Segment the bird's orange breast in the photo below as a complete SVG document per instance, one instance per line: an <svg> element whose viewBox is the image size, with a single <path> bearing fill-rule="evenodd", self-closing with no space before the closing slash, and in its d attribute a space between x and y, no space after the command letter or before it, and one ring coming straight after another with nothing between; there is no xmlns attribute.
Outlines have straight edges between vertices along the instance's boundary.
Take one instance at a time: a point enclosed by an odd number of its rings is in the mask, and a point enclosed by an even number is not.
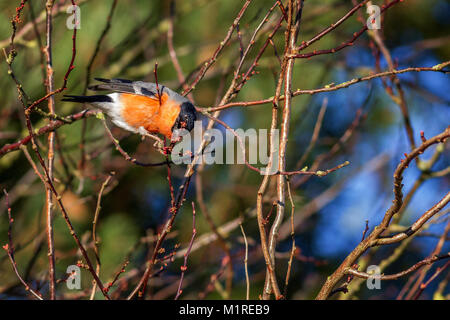
<svg viewBox="0 0 450 320"><path fill-rule="evenodd" d="M125 122L131 126L137 129L141 126L151 133L159 133L170 139L172 134L172 128L180 112L180 105L169 98L167 94L164 93L161 97L161 102L157 99L135 94L122 93L120 96L120 100L122 105L122 116Z"/></svg>

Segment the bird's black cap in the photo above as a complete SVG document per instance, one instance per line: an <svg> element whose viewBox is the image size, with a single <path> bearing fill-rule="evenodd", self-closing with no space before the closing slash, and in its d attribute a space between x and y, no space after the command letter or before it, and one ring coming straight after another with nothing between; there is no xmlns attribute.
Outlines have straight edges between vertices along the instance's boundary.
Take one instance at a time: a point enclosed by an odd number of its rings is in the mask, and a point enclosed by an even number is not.
<svg viewBox="0 0 450 320"><path fill-rule="evenodd" d="M196 110L194 106L191 102L186 102L182 103L180 108L180 112L176 121L172 129L172 130L177 129L186 129L186 130L190 131L194 128L194 124L197 119L197 114Z"/></svg>

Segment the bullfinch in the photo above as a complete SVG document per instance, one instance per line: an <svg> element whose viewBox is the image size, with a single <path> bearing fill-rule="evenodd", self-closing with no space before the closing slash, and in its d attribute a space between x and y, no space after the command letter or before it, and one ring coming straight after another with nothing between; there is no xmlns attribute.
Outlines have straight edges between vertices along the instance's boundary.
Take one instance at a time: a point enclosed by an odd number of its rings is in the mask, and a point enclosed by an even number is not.
<svg viewBox="0 0 450 320"><path fill-rule="evenodd" d="M86 103L98 108L105 112L111 119L114 124L121 128L131 132L143 135L147 133L156 134L161 134L169 139L172 139L172 132L176 129L184 129L191 131L197 118L196 110L193 104L186 98L163 85L140 81L134 81L123 79L112 79L94 78L102 83L89 86L89 89L95 91L111 91L112 93L101 95L82 96L70 95L65 95L62 101L82 103Z"/></svg>

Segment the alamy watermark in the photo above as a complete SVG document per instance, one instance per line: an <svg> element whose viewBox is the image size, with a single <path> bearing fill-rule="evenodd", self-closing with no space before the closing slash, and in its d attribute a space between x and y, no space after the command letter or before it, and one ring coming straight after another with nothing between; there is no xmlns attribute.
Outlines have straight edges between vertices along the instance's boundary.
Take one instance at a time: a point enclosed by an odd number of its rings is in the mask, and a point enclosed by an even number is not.
<svg viewBox="0 0 450 320"><path fill-rule="evenodd" d="M73 290L80 290L81 288L81 268L76 265L69 265L66 270L66 272L68 276L66 280L66 285L68 289Z"/></svg>
<svg viewBox="0 0 450 320"><path fill-rule="evenodd" d="M371 30L377 30L381 29L381 21L380 17L381 11L379 6L377 5L370 5L368 6L367 7L367 13L370 15L367 19L366 24L367 28Z"/></svg>
<svg viewBox="0 0 450 320"><path fill-rule="evenodd" d="M267 167L262 167L258 168L262 175L272 175L278 172L279 130L275 129L272 130L251 128L244 131L243 129L225 130L225 133L218 129L210 129L204 130L201 121L196 121L192 133L184 129L175 130L172 138L179 141L172 150L172 161L176 164L190 164L194 162L198 164L248 164L253 165L258 164ZM201 151L203 138L206 142L205 147ZM248 150L246 147L246 141L248 141Z"/></svg>
<svg viewBox="0 0 450 320"><path fill-rule="evenodd" d="M370 290L379 289L381 289L381 270L379 266L375 265L371 265L367 267L367 272L370 276L369 277L366 281L367 288Z"/></svg>
<svg viewBox="0 0 450 320"><path fill-rule="evenodd" d="M67 28L71 30L76 29L81 29L81 10L79 6L75 5L69 5L66 11L66 12L71 15L67 18L66 23Z"/></svg>

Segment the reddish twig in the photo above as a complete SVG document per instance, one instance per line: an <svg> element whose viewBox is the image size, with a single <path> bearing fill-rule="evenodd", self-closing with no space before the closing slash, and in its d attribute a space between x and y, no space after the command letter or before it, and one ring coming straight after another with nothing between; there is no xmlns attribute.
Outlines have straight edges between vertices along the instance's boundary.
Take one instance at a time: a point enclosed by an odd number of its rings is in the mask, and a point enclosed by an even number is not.
<svg viewBox="0 0 450 320"><path fill-rule="evenodd" d="M362 235L362 240L361 240L362 242L365 238L366 234L369 230L369 224L368 226L369 220L366 220L365 227L365 228Z"/></svg>
<svg viewBox="0 0 450 320"><path fill-rule="evenodd" d="M331 49L319 50L315 50L309 53L303 54L297 53L310 45L305 42L290 56L293 58L309 58L315 56L326 54L333 54L349 46L353 46L354 42L366 31L368 30L368 26L364 26L363 28L353 34L353 37L347 41L344 42L340 45ZM394 0L386 4L381 6L380 14L384 13L388 9L397 3L404 1L402 0ZM322 37L326 34L333 30L337 26L331 26L320 33L319 32L320 37L312 42L314 42ZM357 8L357 9L367 1L365 0L360 4L353 8ZM316 38L317 36L310 40L310 41ZM352 14L356 11L355 9Z"/></svg>
<svg viewBox="0 0 450 320"><path fill-rule="evenodd" d="M12 265L14 271L19 280L24 286L26 291L30 292L31 294L39 300L43 300L41 293L30 288L30 287L21 276L17 268L17 264L14 257L14 248L12 238L12 227L13 219L11 215L11 209L9 201L9 196L5 188L3 191L5 195L6 203L8 214L9 227L8 228L8 244L4 245L3 248L6 251Z"/></svg>
<svg viewBox="0 0 450 320"><path fill-rule="evenodd" d="M182 94L185 95L189 94L195 87L197 83L201 80L209 69L216 61L219 54L220 54L231 38L232 34L242 17L245 12L251 1L252 0L246 0L246 1L229 29L225 39L221 42L219 46L208 61L204 63L197 76L187 89L184 90Z"/></svg>
<svg viewBox="0 0 450 320"><path fill-rule="evenodd" d="M185 272L187 269L187 265L188 257L190 253L194 240L196 233L197 233L195 225L195 220L196 215L194 202L192 202L193 219L192 236L187 250L185 254L184 255L184 263L182 267L181 266L181 271L182 271L178 287L176 296L175 296L174 300L178 300L178 299L182 292L182 290L181 290Z"/></svg>
<svg viewBox="0 0 450 320"><path fill-rule="evenodd" d="M164 225L162 232L159 235L156 243L153 249L152 255L148 265L146 268L144 273L137 285L132 292L128 295L127 300L131 300L139 291L139 297L144 297L148 281L151 275L154 264L155 264L158 253L164 240L170 231L174 222L176 216L181 206L185 199L186 193L189 186L191 176L187 177L179 188L179 189L175 203L176 205L169 218Z"/></svg>
<svg viewBox="0 0 450 320"><path fill-rule="evenodd" d="M93 243L96 262L96 273L98 277L100 274L100 270L101 266L100 255L98 246L99 242L97 238L97 224L101 207L101 202L104 191L108 184L115 174L115 172L111 172L106 179L102 185L99 192L94 216L92 230L92 239ZM96 292L97 284L98 283L94 282L91 293L90 300L93 300ZM107 286L104 290L108 293L109 289Z"/></svg>
<svg viewBox="0 0 450 320"><path fill-rule="evenodd" d="M185 77L179 61L177 55L173 42L175 12L176 10L176 0L171 0L170 5L170 12L168 29L167 34L167 41L169 53L171 59L177 75L178 80L183 89L184 90L188 90L189 86L187 85ZM187 95L192 102L193 98L192 94Z"/></svg>
<svg viewBox="0 0 450 320"><path fill-rule="evenodd" d="M49 285L50 299L55 300L55 287L56 283L55 268L54 243L53 234L53 201L52 192L48 186L44 183L46 190L46 220L47 236L49 268ZM52 49L52 33L53 29L52 12L54 2L51 0L47 0L46 5L46 45L44 52L46 59L46 77L47 93L52 92L54 84L54 75ZM47 163L48 179L52 182L54 178L54 148L55 132L50 132L48 136L48 148ZM55 101L53 96L48 99L48 110L50 115L55 115Z"/></svg>
<svg viewBox="0 0 450 320"><path fill-rule="evenodd" d="M159 63L155 62L153 73L154 71L154 75L155 79L157 93L158 95L159 103L160 107L162 103L162 89L160 92L158 78L157 72L158 64Z"/></svg>
<svg viewBox="0 0 450 320"><path fill-rule="evenodd" d="M421 284L419 288L419 289L414 297L414 300L417 300L423 292L433 280L441 274L446 268L450 266L450 261L448 261L444 266L437 268L436 272L424 283Z"/></svg>
<svg viewBox="0 0 450 320"><path fill-rule="evenodd" d="M57 129L64 125L69 124L84 118L95 116L99 113L95 110L86 110L66 117L61 120L57 120L50 123L38 129L34 135L36 137L44 135ZM15 143L7 144L0 148L0 157L10 152L19 150L21 146L25 146L31 142L32 137L33 136L29 135Z"/></svg>

